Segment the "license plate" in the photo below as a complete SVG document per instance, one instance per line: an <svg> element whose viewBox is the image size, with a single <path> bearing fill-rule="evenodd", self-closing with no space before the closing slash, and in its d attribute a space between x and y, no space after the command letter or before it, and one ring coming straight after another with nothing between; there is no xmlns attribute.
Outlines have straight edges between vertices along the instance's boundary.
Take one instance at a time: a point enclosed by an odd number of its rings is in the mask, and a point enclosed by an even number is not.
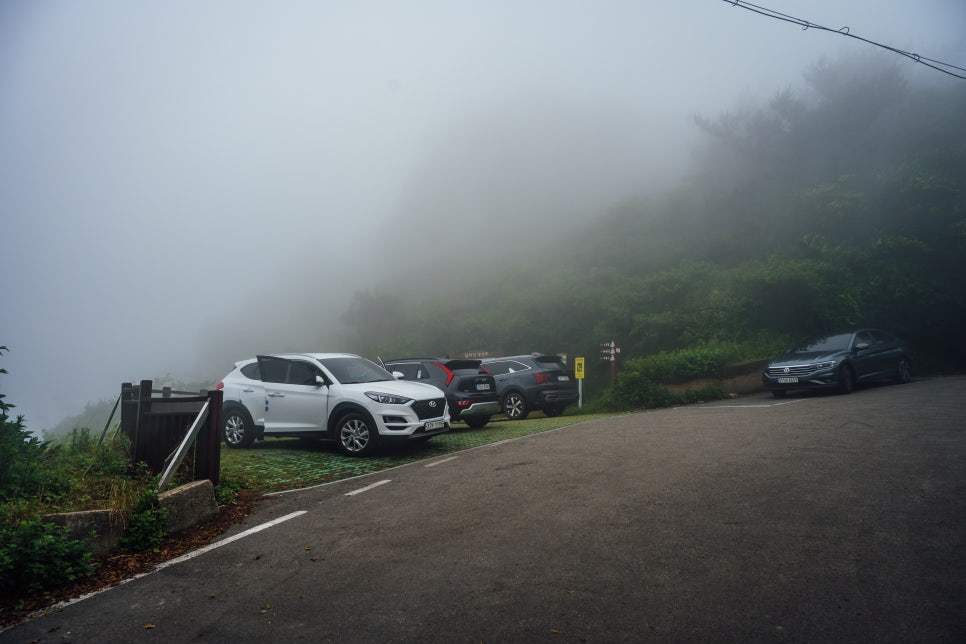
<svg viewBox="0 0 966 644"><path fill-rule="evenodd" d="M445 422L441 420L436 421L430 421L425 424L425 431L429 431L442 428L445 426Z"/></svg>
<svg viewBox="0 0 966 644"><path fill-rule="evenodd" d="M778 383L785 384L797 383L800 380L796 377L781 377L777 379Z"/></svg>
<svg viewBox="0 0 966 644"><path fill-rule="evenodd" d="M489 383L480 383L476 385L476 390L481 391L487 391L491 389L491 387Z"/></svg>
<svg viewBox="0 0 966 644"><path fill-rule="evenodd" d="M569 376L565 375L561 375L563 376L558 376L558 381L564 382L570 380Z"/></svg>

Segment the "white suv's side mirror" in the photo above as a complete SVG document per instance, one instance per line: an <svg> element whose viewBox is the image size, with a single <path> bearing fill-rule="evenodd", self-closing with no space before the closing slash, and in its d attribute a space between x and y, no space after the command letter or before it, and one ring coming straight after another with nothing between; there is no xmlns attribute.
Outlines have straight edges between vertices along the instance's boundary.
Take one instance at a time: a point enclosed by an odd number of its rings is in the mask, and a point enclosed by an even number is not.
<svg viewBox="0 0 966 644"><path fill-rule="evenodd" d="M326 382L324 378L320 375L316 375L315 378L315 382L317 386L325 386Z"/></svg>
<svg viewBox="0 0 966 644"><path fill-rule="evenodd" d="M397 371L393 371L392 374L394 378L398 380L403 379L404 375L402 372Z"/></svg>

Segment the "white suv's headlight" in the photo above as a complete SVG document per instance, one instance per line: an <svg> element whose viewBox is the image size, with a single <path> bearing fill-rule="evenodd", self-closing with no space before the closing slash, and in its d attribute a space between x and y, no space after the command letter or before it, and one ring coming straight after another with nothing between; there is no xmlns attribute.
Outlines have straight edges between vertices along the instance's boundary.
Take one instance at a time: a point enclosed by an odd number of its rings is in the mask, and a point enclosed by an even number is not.
<svg viewBox="0 0 966 644"><path fill-rule="evenodd" d="M379 392L370 391L365 393L366 396L375 401L384 404L406 405L413 400L413 399L398 395L396 395Z"/></svg>

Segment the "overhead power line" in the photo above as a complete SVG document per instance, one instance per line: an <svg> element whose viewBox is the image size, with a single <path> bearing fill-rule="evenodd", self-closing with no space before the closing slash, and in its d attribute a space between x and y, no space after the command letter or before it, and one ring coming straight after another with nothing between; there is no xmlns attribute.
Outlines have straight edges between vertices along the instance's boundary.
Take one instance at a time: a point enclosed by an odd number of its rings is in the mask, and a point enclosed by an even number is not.
<svg viewBox="0 0 966 644"><path fill-rule="evenodd" d="M966 81L966 68L960 67L922 56L915 53L906 51L853 34L847 26L836 29L830 28L757 5L740 0L721 0L731 5L774 19L798 25L804 30L813 29L829 32L851 38L891 51L935 70Z"/></svg>

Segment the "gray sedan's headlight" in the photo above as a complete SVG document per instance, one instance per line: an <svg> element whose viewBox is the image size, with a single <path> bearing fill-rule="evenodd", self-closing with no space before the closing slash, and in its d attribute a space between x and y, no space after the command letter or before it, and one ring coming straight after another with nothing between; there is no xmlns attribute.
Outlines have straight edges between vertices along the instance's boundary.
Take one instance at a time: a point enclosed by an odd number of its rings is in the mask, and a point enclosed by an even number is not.
<svg viewBox="0 0 966 644"><path fill-rule="evenodd" d="M414 400L403 396L371 391L365 393L366 396L375 401L384 404L404 405Z"/></svg>
<svg viewBox="0 0 966 644"><path fill-rule="evenodd" d="M837 364L833 361L829 361L825 362L819 363L815 366L817 370L822 370L831 369Z"/></svg>

